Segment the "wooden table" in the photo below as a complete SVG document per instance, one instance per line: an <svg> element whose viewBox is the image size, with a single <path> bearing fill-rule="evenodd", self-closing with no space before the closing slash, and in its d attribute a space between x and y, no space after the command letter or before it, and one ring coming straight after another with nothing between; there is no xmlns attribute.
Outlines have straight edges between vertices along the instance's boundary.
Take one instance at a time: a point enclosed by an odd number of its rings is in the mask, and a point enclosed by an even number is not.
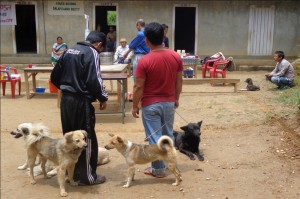
<svg viewBox="0 0 300 199"><path fill-rule="evenodd" d="M103 80L108 80L112 81L114 80L118 81L117 96L118 94L118 102L121 108L121 112L96 112L96 114L104 114L121 113L122 115L122 123L124 123L125 111L125 104L126 98L125 94L126 94L128 89L127 86L128 85L127 80L127 70L128 64L115 64L113 65L101 65L100 67ZM39 73L51 73L53 69L53 67L44 67L34 66L31 68L24 68L25 83L27 100L33 97L36 93L36 75ZM32 79L32 91L30 91L29 84L29 80L30 76ZM58 106L61 97L59 91L58 93Z"/></svg>
<svg viewBox="0 0 300 199"><path fill-rule="evenodd" d="M118 104L120 104L121 111L112 112L96 111L95 110L95 114L110 114L121 113L122 117L122 122L124 125L124 120L126 111L125 107L126 97L125 95L127 91L127 77L128 79L127 73L123 73L125 72L121 73L103 73L102 75L102 79L105 80L114 80L118 81L118 85L121 85L120 91L118 87L118 89L117 94L118 92Z"/></svg>
<svg viewBox="0 0 300 199"><path fill-rule="evenodd" d="M193 69L193 73L194 73L193 75L196 79L197 77L197 66L200 62L200 59L199 58L187 57L183 57L182 60L184 69L189 68L187 67L192 67Z"/></svg>
<svg viewBox="0 0 300 199"><path fill-rule="evenodd" d="M36 93L36 75L39 73L51 73L53 69L53 67L42 67L34 66L31 68L24 68L25 83L26 93L27 99L29 99L35 95ZM32 77L32 92L30 92L29 85L29 78Z"/></svg>

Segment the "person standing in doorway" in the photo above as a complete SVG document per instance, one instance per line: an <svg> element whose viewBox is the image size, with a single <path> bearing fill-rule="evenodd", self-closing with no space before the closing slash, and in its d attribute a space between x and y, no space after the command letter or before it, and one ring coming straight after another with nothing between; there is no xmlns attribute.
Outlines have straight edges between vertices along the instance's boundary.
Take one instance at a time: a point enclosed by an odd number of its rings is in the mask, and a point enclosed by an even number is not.
<svg viewBox="0 0 300 199"><path fill-rule="evenodd" d="M173 132L174 116L175 110L179 105L179 99L182 88L182 77L183 65L182 60L179 54L172 50L164 48L162 44L163 40L164 32L162 25L158 23L154 22L147 25L146 24L145 31L146 44L150 47L151 52L140 59L136 71L136 81L134 85L132 116L136 118L139 118L139 104L141 101L142 111L142 119L147 139L150 144L156 144L158 140L162 135L166 135L170 137L174 140ZM165 165L163 161L152 162L151 166L145 169L144 173L158 178L165 177Z"/></svg>
<svg viewBox="0 0 300 199"><path fill-rule="evenodd" d="M106 107L106 102L108 99L108 95L103 84L100 68L100 59L99 55L106 43L106 37L104 33L96 31L91 31L84 42L79 42L65 52L58 61L51 74L51 80L54 85L61 90L62 94L60 107L62 128L64 134L70 131L79 130L85 130L88 135L86 139L88 146L81 154L77 163L76 164L74 174L74 180L79 181L79 185L91 185L105 183L106 177L96 174L98 154L98 144L95 129L95 111L92 102L98 100L100 104L99 109L103 111Z"/></svg>
<svg viewBox="0 0 300 199"><path fill-rule="evenodd" d="M116 42L116 32L112 26L109 27L109 32L107 34L107 51L112 52L116 51L115 50Z"/></svg>
<svg viewBox="0 0 300 199"><path fill-rule="evenodd" d="M164 31L163 45L165 48L169 48L169 40L167 36L168 30L168 26L166 24L162 24Z"/></svg>
<svg viewBox="0 0 300 199"><path fill-rule="evenodd" d="M145 38L144 33L145 23L143 19L139 19L136 23L136 27L138 31L137 35L136 36L131 42L129 45L129 50L126 50L128 51L124 53L124 59L126 59L129 53L132 51L134 52L133 65L133 72L134 82L135 80L135 73L139 59L145 55L149 53L150 49L149 48L146 44L145 42Z"/></svg>

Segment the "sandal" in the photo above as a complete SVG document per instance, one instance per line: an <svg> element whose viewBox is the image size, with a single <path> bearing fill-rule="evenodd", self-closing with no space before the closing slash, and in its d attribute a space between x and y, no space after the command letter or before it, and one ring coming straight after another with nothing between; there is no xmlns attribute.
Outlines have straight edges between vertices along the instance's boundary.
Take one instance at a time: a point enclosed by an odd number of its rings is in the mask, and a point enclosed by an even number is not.
<svg viewBox="0 0 300 199"><path fill-rule="evenodd" d="M154 175L152 172L152 168L151 167L147 167L144 171L144 174L147 175L158 178L164 178L165 176L165 174L158 175Z"/></svg>

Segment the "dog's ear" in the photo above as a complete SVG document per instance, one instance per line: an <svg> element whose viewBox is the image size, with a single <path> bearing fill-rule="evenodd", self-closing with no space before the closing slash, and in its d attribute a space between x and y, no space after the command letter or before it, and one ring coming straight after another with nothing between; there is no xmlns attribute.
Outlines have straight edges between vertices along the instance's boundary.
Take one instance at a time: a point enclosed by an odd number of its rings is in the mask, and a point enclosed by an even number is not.
<svg viewBox="0 0 300 199"><path fill-rule="evenodd" d="M198 126L201 127L202 123L202 121L200 121L199 123L198 121Z"/></svg>
<svg viewBox="0 0 300 199"><path fill-rule="evenodd" d="M84 130L81 131L85 137L86 139L87 137L87 132Z"/></svg>
<svg viewBox="0 0 300 199"><path fill-rule="evenodd" d="M182 131L187 131L188 129L188 125L185 126L180 127L180 129L184 130Z"/></svg>
<svg viewBox="0 0 300 199"><path fill-rule="evenodd" d="M119 143L123 143L124 142L122 138L118 136L117 135L117 140Z"/></svg>
<svg viewBox="0 0 300 199"><path fill-rule="evenodd" d="M115 136L113 135L115 134L109 133L107 134L111 137Z"/></svg>
<svg viewBox="0 0 300 199"><path fill-rule="evenodd" d="M25 135L29 135L29 128L25 127L21 128L21 129L24 134Z"/></svg>
<svg viewBox="0 0 300 199"><path fill-rule="evenodd" d="M69 132L64 134L64 138L66 139L67 143L68 143L72 142L73 132Z"/></svg>

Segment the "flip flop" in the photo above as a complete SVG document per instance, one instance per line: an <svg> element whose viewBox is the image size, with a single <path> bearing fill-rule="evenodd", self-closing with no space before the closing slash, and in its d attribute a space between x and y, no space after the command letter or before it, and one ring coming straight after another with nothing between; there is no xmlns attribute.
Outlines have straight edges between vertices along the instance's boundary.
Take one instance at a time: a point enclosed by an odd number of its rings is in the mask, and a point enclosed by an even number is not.
<svg viewBox="0 0 300 199"><path fill-rule="evenodd" d="M154 175L152 172L152 168L151 167L147 167L144 171L144 174L147 175L158 178L163 178L166 176L164 175Z"/></svg>

